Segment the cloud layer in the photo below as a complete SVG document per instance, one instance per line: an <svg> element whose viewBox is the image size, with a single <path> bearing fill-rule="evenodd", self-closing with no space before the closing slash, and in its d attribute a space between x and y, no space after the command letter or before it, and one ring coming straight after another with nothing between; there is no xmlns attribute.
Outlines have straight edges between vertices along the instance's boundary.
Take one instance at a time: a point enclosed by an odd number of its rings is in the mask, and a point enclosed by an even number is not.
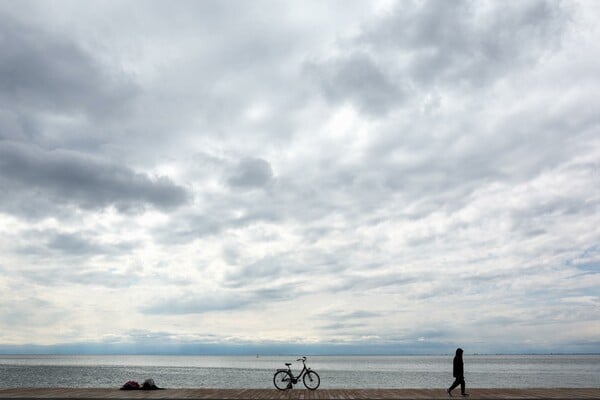
<svg viewBox="0 0 600 400"><path fill-rule="evenodd" d="M600 262L599 114L594 106L600 101L598 7L591 3L528 0L509 5L483 2L308 2L301 7L282 3L179 2L166 8L161 2L87 5L64 0L59 11L43 1L0 7L0 253L0 287L5 301L0 308L0 345L11 347L27 343L78 348L79 344L142 345L148 336L165 345L244 345L265 348L351 349L355 352L449 352L458 345L472 352L523 351L598 351Z"/></svg>

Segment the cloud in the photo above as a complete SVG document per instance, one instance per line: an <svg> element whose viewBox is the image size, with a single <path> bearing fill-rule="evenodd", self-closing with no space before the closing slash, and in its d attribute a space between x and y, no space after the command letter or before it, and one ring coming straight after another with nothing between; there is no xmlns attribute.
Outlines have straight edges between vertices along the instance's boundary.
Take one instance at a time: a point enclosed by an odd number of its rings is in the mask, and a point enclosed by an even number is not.
<svg viewBox="0 0 600 400"><path fill-rule="evenodd" d="M400 104L405 96L401 83L395 82L393 78L389 77L383 68L377 64L373 59L366 54L354 53L340 59L329 60L319 63L311 63L306 66L307 73L319 83L326 98L333 103L342 103L348 101L367 113L375 115L384 114L396 105Z"/></svg>
<svg viewBox="0 0 600 400"><path fill-rule="evenodd" d="M568 264L572 265L581 270L590 273L600 273L600 246L595 245L583 250L583 251L572 259L568 261Z"/></svg>
<svg viewBox="0 0 600 400"><path fill-rule="evenodd" d="M167 177L151 177L146 174L135 172L127 167L95 157L68 150L48 150L19 143L1 141L0 146L0 183L10 194L3 202L5 208L18 208L22 198L35 197L41 193L49 199L48 209L55 204L72 205L86 209L96 209L112 206L125 211L149 205L164 209L180 206L187 201L188 195L186 189L175 184Z"/></svg>
<svg viewBox="0 0 600 400"><path fill-rule="evenodd" d="M13 344L32 343L39 340L39 333L43 333L48 327L57 324L61 324L69 320L67 316L62 308L50 299L48 299L46 294L40 291L34 289L21 293L11 293L10 296L4 296L2 304L0 304L0 325L7 327L0 332L0 341L4 344Z"/></svg>
<svg viewBox="0 0 600 400"><path fill-rule="evenodd" d="M0 4L0 139L0 292L28 315L15 330L1 329L0 342L49 344L80 340L91 343L147 343L162 341L176 349L179 343L261 343L273 349L290 349L281 343L314 343L310 348L367 352L371 347L385 354L391 347L445 352L457 342L478 344L480 351L527 348L533 334L545 343L536 349L593 348L597 334L598 237L600 193L597 178L600 155L598 100L598 7L594 4L528 0L512 4L419 1L388 4L361 2L308 2L299 7L279 4L180 3L170 6L142 1L134 7L114 2L82 6L78 2ZM60 323L36 324L36 303L22 301L24 293L64 316Z"/></svg>
<svg viewBox="0 0 600 400"><path fill-rule="evenodd" d="M218 293L208 293L200 295L196 295L186 294L168 298L157 300L150 304L140 307L141 312L149 314L164 314L168 315L193 314L199 314L216 311L224 311L242 308L250 305L251 301L248 296L242 293L230 292L220 292Z"/></svg>
<svg viewBox="0 0 600 400"><path fill-rule="evenodd" d="M346 310L336 310L323 313L317 316L319 318L327 320L331 319L346 320L362 319L381 316L381 313L371 311L361 310L354 311L350 312Z"/></svg>
<svg viewBox="0 0 600 400"><path fill-rule="evenodd" d="M152 300L150 303L139 308L140 312L151 315L156 314L171 314L175 315L192 314L201 314L218 311L247 310L259 310L267 304L272 304L278 302L285 302L297 299L311 291L299 287L295 281L278 280L276 276L272 276L270 281L250 279L248 284L236 286L227 282L221 287L217 289L211 289L201 292L187 292L173 296L168 296ZM289 277L293 278L294 274L290 273Z"/></svg>
<svg viewBox="0 0 600 400"><path fill-rule="evenodd" d="M234 173L229 177L228 182L232 187L247 188L264 187L273 177L273 172L269 163L263 159L257 158L246 158L240 161Z"/></svg>
<svg viewBox="0 0 600 400"><path fill-rule="evenodd" d="M337 332L346 330L347 331L351 331L356 329L357 328L363 328L367 325L366 324L361 322L337 322L333 323L330 323L325 325L321 327L321 329L328 330L336 331Z"/></svg>
<svg viewBox="0 0 600 400"><path fill-rule="evenodd" d="M535 64L546 51L559 45L569 18L569 11L559 3L547 1L530 1L501 7L491 4L479 6L467 1L441 5L434 1L400 3L389 14L372 24L365 24L355 36L340 39L334 56L307 63L306 73L319 84L326 98L335 104L348 101L367 114L382 115L406 104L409 97L414 99L422 96L421 90L435 90L441 87L460 88L468 86L476 90L505 77L527 65Z"/></svg>
<svg viewBox="0 0 600 400"><path fill-rule="evenodd" d="M64 265L62 266L47 266L43 269L29 269L20 271L18 274L28 281L46 287L63 287L73 285L96 286L110 288L124 288L137 285L142 281L142 276L138 273L130 271L124 270L118 267L86 267L82 268L75 265ZM65 268L66 266L70 269Z"/></svg>
<svg viewBox="0 0 600 400"><path fill-rule="evenodd" d="M273 281L281 278L287 275L292 275L297 272L300 266L296 263L292 263L292 260L286 257L266 257L237 269L225 275L225 285L232 287L242 287L247 286L252 283Z"/></svg>
<svg viewBox="0 0 600 400"><path fill-rule="evenodd" d="M5 127L0 133L0 138L27 139L34 136L43 137L47 134L44 124L50 115L61 116L65 119L79 119L82 114L94 120L103 120L110 116L123 116L129 108L139 90L132 81L121 74L111 72L76 42L70 38L59 35L34 24L20 21L6 13L0 12L0 51L3 55L3 61L0 67L0 127Z"/></svg>
<svg viewBox="0 0 600 400"><path fill-rule="evenodd" d="M499 78L524 65L537 62L542 53L558 45L569 17L568 10L559 3L541 0L524 2L502 7L492 4L479 6L467 1L454 4L439 5L434 0L411 4L409 7L399 6L376 25L368 27L355 39L357 43L382 52L396 52L395 64L404 67L412 82L427 86L438 85L481 85Z"/></svg>
<svg viewBox="0 0 600 400"><path fill-rule="evenodd" d="M96 255L101 255L105 256L114 255L118 255L130 252L134 249L137 243L132 241L125 241L114 243L104 243L96 238L96 232L74 232L62 231L54 229L48 229L46 230L33 230L26 232L20 232L21 243L15 247L16 251L24 256L33 256L44 257L59 256L88 257Z"/></svg>

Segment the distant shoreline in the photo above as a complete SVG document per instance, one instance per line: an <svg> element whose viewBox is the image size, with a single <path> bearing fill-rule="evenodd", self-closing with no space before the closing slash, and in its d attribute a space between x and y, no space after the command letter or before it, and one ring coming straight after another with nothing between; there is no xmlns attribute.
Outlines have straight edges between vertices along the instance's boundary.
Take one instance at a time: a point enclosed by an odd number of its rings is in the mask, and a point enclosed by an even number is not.
<svg viewBox="0 0 600 400"><path fill-rule="evenodd" d="M5 356L151 356L155 357L166 356L174 356L191 357L195 356L238 357L256 357L256 354L240 353L192 353L188 354L176 353L109 353L68 353L58 352L54 353L48 352L35 353L26 352L6 353L0 352L0 357ZM413 357L426 357L453 356L453 353L433 353L429 354L409 353L404 354L356 353L341 354L337 353L328 354L324 353L313 354L309 353L294 353L262 354L258 353L258 357L294 357L300 354L310 357ZM465 356L599 356L600 353L471 353L465 352Z"/></svg>

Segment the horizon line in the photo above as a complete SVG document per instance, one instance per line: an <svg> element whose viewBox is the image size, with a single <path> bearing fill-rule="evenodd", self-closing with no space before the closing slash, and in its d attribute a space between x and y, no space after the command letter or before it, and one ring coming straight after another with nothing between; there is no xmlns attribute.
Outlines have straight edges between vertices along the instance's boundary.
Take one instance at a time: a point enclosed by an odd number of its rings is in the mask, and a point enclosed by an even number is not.
<svg viewBox="0 0 600 400"><path fill-rule="evenodd" d="M220 356L243 357L261 357L298 356L301 354L308 357L387 357L432 356L452 356L454 353L400 353L392 354L370 353L313 353L272 353L274 354L262 353L251 354L245 353L190 353L186 354L180 353L154 352L146 352L100 353L67 353L63 352L51 353L32 353L28 352L14 353L7 353L0 351L0 356L181 356L185 357L190 356ZM556 355L560 356L579 355L600 355L600 352L509 352L503 353L499 352L493 353L483 353L479 352L469 353L465 352L464 355L475 356L515 356Z"/></svg>

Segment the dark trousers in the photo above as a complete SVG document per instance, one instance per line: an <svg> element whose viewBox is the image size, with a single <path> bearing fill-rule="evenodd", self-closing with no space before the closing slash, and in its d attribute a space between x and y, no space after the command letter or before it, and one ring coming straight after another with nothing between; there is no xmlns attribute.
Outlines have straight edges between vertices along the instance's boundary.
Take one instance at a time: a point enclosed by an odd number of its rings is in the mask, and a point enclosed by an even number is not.
<svg viewBox="0 0 600 400"><path fill-rule="evenodd" d="M465 382L464 377L460 376L462 377L457 377L449 389L450 392L460 384L461 388L461 393L465 394Z"/></svg>

